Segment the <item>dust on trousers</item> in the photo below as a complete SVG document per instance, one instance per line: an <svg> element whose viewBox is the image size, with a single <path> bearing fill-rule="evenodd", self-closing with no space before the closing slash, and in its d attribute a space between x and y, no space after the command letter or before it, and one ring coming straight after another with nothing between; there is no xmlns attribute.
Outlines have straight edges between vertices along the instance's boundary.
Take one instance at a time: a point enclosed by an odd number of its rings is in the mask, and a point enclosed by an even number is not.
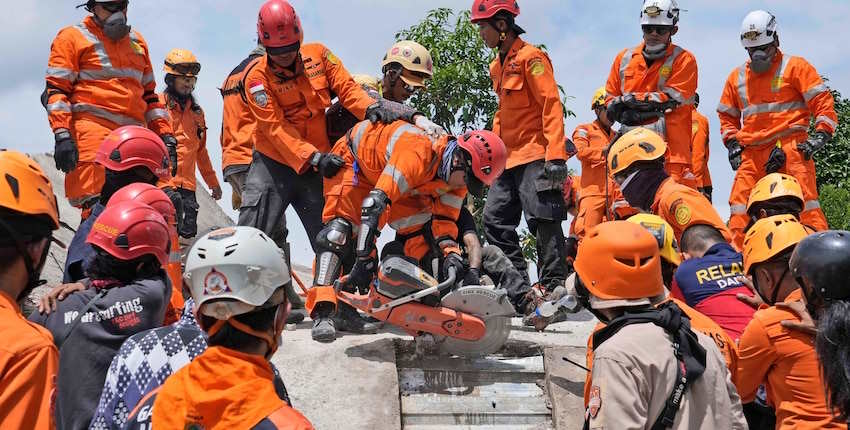
<svg viewBox="0 0 850 430"><path fill-rule="evenodd" d="M315 240L322 228L322 214L324 203L322 177L316 172L309 170L303 174L299 174L289 167L274 160L255 150L245 183L240 211L238 225L255 227L267 234L281 247L285 244L288 231L280 228L287 207L292 205L298 215L315 252Z"/></svg>
<svg viewBox="0 0 850 430"><path fill-rule="evenodd" d="M483 215L485 235L488 242L500 248L521 274L527 276L527 263L522 253L516 229L524 212L529 232L537 238L538 274L541 283L549 290L563 283L567 275L564 241L564 235L560 222L566 218L566 211L559 183L544 176L544 160L537 160L532 162L508 169L499 177L489 189Z"/></svg>
<svg viewBox="0 0 850 430"><path fill-rule="evenodd" d="M242 203L242 196L244 192L248 171L250 165L247 165L244 170L233 173L227 175L225 179L232 186L232 204L234 210L240 210ZM280 244L285 243L285 239L288 235L288 231L286 227L286 218L284 213L280 219L279 226L275 233L270 235L276 244Z"/></svg>

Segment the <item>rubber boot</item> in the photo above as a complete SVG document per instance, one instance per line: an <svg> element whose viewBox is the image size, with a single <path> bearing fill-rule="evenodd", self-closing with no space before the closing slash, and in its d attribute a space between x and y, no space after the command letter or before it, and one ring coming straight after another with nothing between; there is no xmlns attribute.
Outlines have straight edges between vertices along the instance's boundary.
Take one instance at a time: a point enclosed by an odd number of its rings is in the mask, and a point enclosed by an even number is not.
<svg viewBox="0 0 850 430"><path fill-rule="evenodd" d="M331 317L333 311L331 303L319 303L314 311L312 316L313 320L313 326L311 330L311 336L314 341L325 343L329 343L334 341L336 337L336 328L335 323Z"/></svg>
<svg viewBox="0 0 850 430"><path fill-rule="evenodd" d="M338 311L332 318L336 329L342 331L359 334L375 334L382 325L382 324L369 321L358 313L356 309L345 303L340 302L338 305Z"/></svg>

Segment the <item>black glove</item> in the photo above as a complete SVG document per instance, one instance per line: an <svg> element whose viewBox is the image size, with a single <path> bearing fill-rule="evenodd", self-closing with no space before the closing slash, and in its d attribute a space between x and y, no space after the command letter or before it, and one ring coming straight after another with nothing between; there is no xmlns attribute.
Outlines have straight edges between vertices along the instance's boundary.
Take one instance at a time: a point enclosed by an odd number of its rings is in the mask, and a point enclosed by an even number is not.
<svg viewBox="0 0 850 430"><path fill-rule="evenodd" d="M349 282L362 294L366 294L369 292L371 283L376 274L378 265L376 259L369 257L365 258L358 258L355 262L349 275Z"/></svg>
<svg viewBox="0 0 850 430"><path fill-rule="evenodd" d="M710 203L712 202L713 187L711 186L705 186L707 187L702 187L698 188L698 191L703 194Z"/></svg>
<svg viewBox="0 0 850 430"><path fill-rule="evenodd" d="M567 156L570 157L575 156L578 152L577 148L574 143L571 139L567 138L565 141L565 148Z"/></svg>
<svg viewBox="0 0 850 430"><path fill-rule="evenodd" d="M479 268L469 268L466 272L463 279L463 286L472 285L480 285L481 281L480 280L481 276Z"/></svg>
<svg viewBox="0 0 850 430"><path fill-rule="evenodd" d="M453 267L455 268L455 280L465 279L465 270L463 260L459 254L452 252L445 256L443 262L441 273L440 281L445 281L448 277L449 269Z"/></svg>
<svg viewBox="0 0 850 430"><path fill-rule="evenodd" d="M180 193L174 188L164 188L163 190L167 196L168 196L175 208L177 222L178 224L178 230L183 221L183 215L184 207L182 197Z"/></svg>
<svg viewBox="0 0 850 430"><path fill-rule="evenodd" d="M767 174L778 172L786 163L786 155L780 146L775 146L772 150L766 163L765 164L765 170Z"/></svg>
<svg viewBox="0 0 850 430"><path fill-rule="evenodd" d="M557 182L563 182L569 173L566 164L565 160L553 160L545 162L544 167L544 172L548 178Z"/></svg>
<svg viewBox="0 0 850 430"><path fill-rule="evenodd" d="M311 158L310 163L320 174L326 178L330 178L336 175L340 169L344 166L345 163L343 159L337 155L329 153L322 153L316 152Z"/></svg>
<svg viewBox="0 0 850 430"><path fill-rule="evenodd" d="M803 154L806 160L810 160L814 154L820 150L831 140L831 136L827 133L822 131L817 132L805 142L801 143L797 145L797 150Z"/></svg>
<svg viewBox="0 0 850 430"><path fill-rule="evenodd" d="M393 110L388 104L381 101L378 101L366 109L366 119L373 123L380 121L381 122L387 124L391 123L402 118L404 112Z"/></svg>
<svg viewBox="0 0 850 430"><path fill-rule="evenodd" d="M68 130L63 129L55 133L55 144L54 159L56 168L66 173L68 173L75 169L77 165L79 156L77 145Z"/></svg>
<svg viewBox="0 0 850 430"><path fill-rule="evenodd" d="M161 139L162 139L168 151L171 167L171 175L176 177L178 165L177 145L178 143L175 137L169 134L161 135Z"/></svg>
<svg viewBox="0 0 850 430"><path fill-rule="evenodd" d="M742 163L742 148L739 143L736 139L732 139L726 143L726 147L728 151L728 157L730 165L734 171L737 171Z"/></svg>

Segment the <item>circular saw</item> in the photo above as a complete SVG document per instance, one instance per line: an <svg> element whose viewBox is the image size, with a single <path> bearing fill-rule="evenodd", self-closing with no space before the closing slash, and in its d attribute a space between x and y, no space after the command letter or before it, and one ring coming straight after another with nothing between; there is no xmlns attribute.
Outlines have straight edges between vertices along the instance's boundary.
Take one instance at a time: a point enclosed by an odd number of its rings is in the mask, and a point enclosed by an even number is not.
<svg viewBox="0 0 850 430"><path fill-rule="evenodd" d="M502 348L509 336L511 328L511 319L516 313L504 290L497 290L491 286L467 286L456 289L445 296L441 299L441 306L475 316L484 321L486 328L485 334L479 339L471 341L448 337L437 339L439 352L446 354L472 358L492 354Z"/></svg>

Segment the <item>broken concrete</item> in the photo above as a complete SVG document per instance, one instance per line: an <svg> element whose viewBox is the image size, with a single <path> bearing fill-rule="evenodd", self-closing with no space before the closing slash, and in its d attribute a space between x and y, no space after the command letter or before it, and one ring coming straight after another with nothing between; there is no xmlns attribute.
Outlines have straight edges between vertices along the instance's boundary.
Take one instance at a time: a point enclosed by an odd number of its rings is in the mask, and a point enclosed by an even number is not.
<svg viewBox="0 0 850 430"><path fill-rule="evenodd" d="M585 347L563 346L551 346L544 349L545 387L551 400L552 418L555 428L566 430L580 430L583 426L584 407L583 402L584 385L587 372L583 369L563 359L565 357L580 365L585 365Z"/></svg>

